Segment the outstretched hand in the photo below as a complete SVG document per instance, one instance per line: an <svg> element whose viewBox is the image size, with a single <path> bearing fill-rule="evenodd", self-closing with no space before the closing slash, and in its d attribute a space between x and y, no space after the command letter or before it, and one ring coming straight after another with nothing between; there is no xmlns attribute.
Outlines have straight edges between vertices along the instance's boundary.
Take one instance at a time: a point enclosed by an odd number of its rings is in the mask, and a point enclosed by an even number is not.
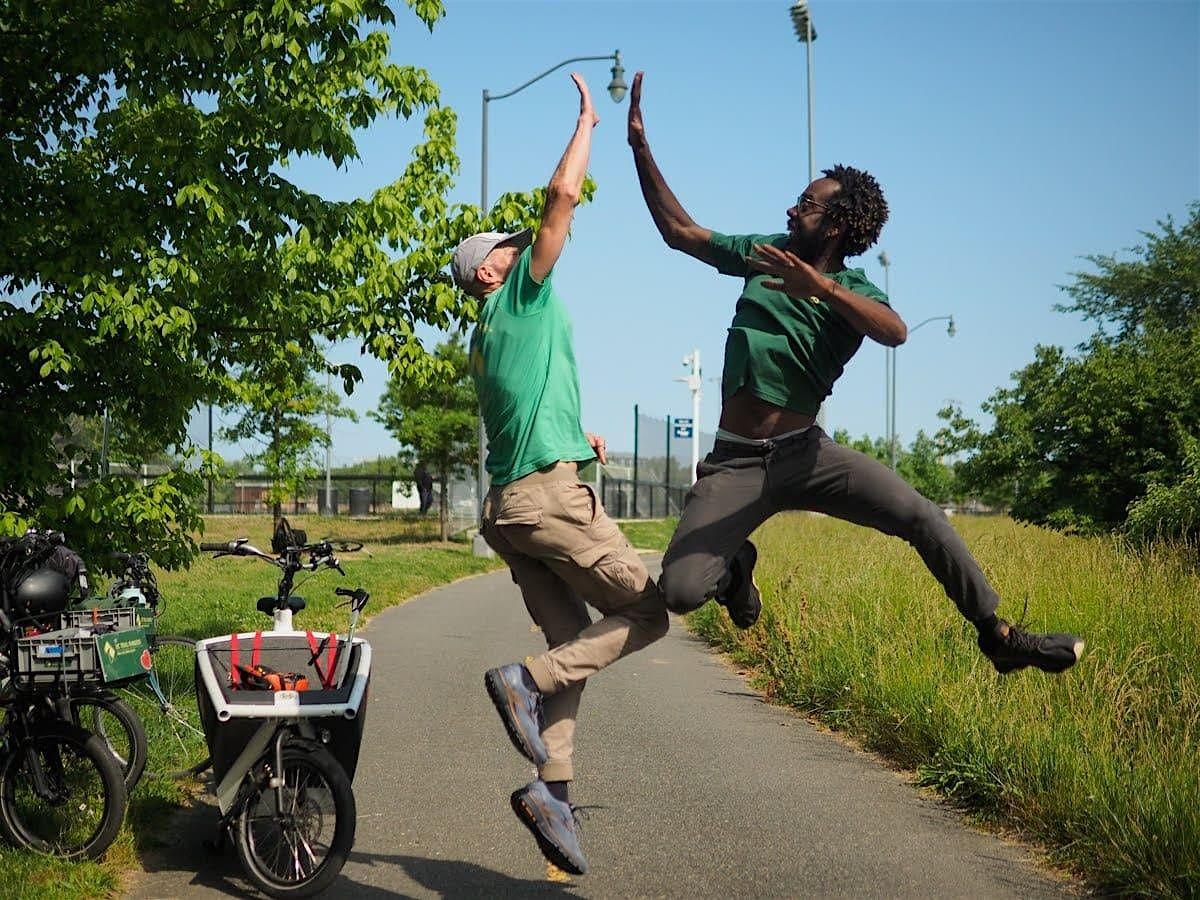
<svg viewBox="0 0 1200 900"><path fill-rule="evenodd" d="M594 109L589 89L582 75L577 72L572 72L571 77L580 93L580 119L587 121L594 127L598 124L600 120Z"/></svg>
<svg viewBox="0 0 1200 900"><path fill-rule="evenodd" d="M792 252L769 245L757 244L753 246L753 254L745 259L751 268L779 277L778 281L764 281L763 286L769 289L782 291L796 299L806 299L818 302L828 289L827 279L810 265Z"/></svg>
<svg viewBox="0 0 1200 900"><path fill-rule="evenodd" d="M644 72L638 71L634 76L629 100L628 127L628 141L631 146L635 146L645 141L644 126L640 104L642 79Z"/></svg>

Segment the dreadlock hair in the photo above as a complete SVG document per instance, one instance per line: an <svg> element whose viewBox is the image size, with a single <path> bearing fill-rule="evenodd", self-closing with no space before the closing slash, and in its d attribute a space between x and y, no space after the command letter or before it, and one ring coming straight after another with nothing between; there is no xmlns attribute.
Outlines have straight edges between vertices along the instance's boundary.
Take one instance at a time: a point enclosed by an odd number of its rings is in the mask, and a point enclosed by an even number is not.
<svg viewBox="0 0 1200 900"><path fill-rule="evenodd" d="M839 164L830 169L823 170L823 175L839 183L842 189L829 201L828 215L836 222L844 226L843 251L846 256L859 256L876 242L888 216L888 207L880 186L874 177L867 172Z"/></svg>

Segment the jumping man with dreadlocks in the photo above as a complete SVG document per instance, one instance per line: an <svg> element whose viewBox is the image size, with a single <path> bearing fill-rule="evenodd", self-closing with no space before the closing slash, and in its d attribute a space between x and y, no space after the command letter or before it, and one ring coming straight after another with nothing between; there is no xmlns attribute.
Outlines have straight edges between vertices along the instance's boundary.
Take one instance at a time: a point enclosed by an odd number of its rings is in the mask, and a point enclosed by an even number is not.
<svg viewBox="0 0 1200 900"><path fill-rule="evenodd" d="M1077 662L1084 643L1072 634L1031 634L997 617L998 596L941 509L876 460L833 441L815 423L818 409L865 336L888 347L904 343L908 330L883 293L858 269L846 268L845 259L865 252L877 239L889 210L874 177L850 166L835 165L807 187L787 213L787 233L729 236L696 225L667 186L648 147L640 104L642 75L639 71L632 87L627 131L644 199L666 244L744 281L726 343L722 387L723 404L714 449L701 463L664 561L659 585L669 610L685 614L713 598L726 607L735 625L748 629L758 618L762 604L752 575L757 553L748 536L771 515L782 510L814 510L902 538L914 547L962 614L977 627L979 647L1001 673L1032 666L1050 672L1062 672Z"/></svg>

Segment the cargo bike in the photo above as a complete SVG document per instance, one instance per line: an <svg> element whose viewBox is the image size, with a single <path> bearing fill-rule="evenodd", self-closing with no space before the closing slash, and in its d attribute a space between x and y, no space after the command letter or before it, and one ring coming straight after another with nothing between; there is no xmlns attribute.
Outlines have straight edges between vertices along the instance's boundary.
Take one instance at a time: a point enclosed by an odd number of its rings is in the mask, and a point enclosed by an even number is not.
<svg viewBox="0 0 1200 900"><path fill-rule="evenodd" d="M369 595L362 589L335 589L351 609L348 635L296 630L292 617L306 607L304 599L292 593L296 574L332 568L343 573L335 553L361 549L361 543L329 540L307 543L303 532L286 527L273 538L271 555L240 539L225 543L202 543L200 549L222 556L256 557L281 569L276 596L260 598L257 609L272 619L271 629L209 638L197 642L195 668L197 704L212 763L212 784L220 812L215 850L232 840L246 875L266 894L276 897L310 896L329 887L342 869L354 842L356 810L352 787L365 720L371 664L371 647L353 633Z"/></svg>

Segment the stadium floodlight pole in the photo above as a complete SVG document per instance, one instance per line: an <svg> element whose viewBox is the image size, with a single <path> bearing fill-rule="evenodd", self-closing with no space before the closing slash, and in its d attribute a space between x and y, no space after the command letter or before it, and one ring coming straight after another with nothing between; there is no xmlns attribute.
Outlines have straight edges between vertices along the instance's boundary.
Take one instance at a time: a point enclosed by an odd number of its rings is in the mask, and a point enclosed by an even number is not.
<svg viewBox="0 0 1200 900"><path fill-rule="evenodd" d="M812 19L807 0L797 0L789 10L797 38L806 47L808 147L808 176L810 182L815 179L813 128L813 77L811 46L817 35L812 23Z"/></svg>
<svg viewBox="0 0 1200 900"><path fill-rule="evenodd" d="M896 400L896 394L895 349L893 347L891 383L892 381L891 412L890 416L892 429L889 439L891 458L891 467L895 472L896 466L896 449L897 445L895 404ZM921 327L935 321L948 321L947 334L952 339L956 333L956 328L952 314L927 318L908 330L909 337Z"/></svg>
<svg viewBox="0 0 1200 900"><path fill-rule="evenodd" d="M805 45L806 63L807 116L808 172L808 184L815 180L813 109L813 83L812 44L817 37L807 0L798 0L790 7L790 15L797 39ZM823 402L818 409L816 418L818 427L825 429L826 421L825 408Z"/></svg>
<svg viewBox="0 0 1200 900"><path fill-rule="evenodd" d="M481 191L480 216L486 218L488 211L488 105L491 101L504 99L512 96L566 65L577 62L611 60L614 64L611 69L612 78L607 88L609 95L616 104L622 102L628 89L623 77L624 70L621 64L620 50L610 55L580 56L565 59L513 89L499 94L493 94L484 88L482 92L481 160ZM479 450L477 468L477 514L481 522L485 490L488 481L485 467L487 440L482 414L480 414L478 429ZM491 556L491 550L478 533L473 541L473 553L478 556Z"/></svg>

